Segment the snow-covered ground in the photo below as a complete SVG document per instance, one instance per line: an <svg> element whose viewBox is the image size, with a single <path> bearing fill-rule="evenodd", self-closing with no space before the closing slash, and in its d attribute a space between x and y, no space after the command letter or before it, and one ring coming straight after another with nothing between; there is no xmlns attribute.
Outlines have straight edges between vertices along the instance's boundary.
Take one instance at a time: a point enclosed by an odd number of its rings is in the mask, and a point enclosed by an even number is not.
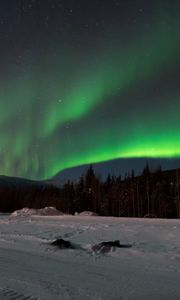
<svg viewBox="0 0 180 300"><path fill-rule="evenodd" d="M180 220L136 219L92 217L84 216L31 216L24 218L11 218L7 215L0 215L0 300L39 300L43 299L52 300L60 299L65 300L146 300L180 300ZM132 244L132 248L117 248L106 254L96 254L90 249L93 245L100 242L119 239L124 244ZM77 245L77 250L67 249L61 250L49 245L52 241L60 237Z"/></svg>
<svg viewBox="0 0 180 300"><path fill-rule="evenodd" d="M29 208L25 208L18 210L14 211L11 215L11 217L25 217L34 215L45 216L54 216L63 215L63 213L55 208L56 207L43 207L45 208L37 209Z"/></svg>

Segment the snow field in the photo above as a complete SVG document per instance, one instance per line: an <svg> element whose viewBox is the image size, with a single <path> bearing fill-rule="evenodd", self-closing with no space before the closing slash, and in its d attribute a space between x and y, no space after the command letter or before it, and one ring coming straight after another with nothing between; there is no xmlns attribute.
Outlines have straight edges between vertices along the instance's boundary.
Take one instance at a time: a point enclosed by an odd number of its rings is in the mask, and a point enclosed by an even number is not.
<svg viewBox="0 0 180 300"><path fill-rule="evenodd" d="M180 239L180 220L136 219L84 216L31 216L24 218L12 218L6 215L0 215L0 300L7 300L19 299L24 300L54 300L58 299L67 300L137 300L145 299L164 300L180 300ZM118 240L126 244L132 244L132 248L117 248L104 255L94 253L91 248L95 244L103 241ZM58 238L69 240L77 246L76 250L68 249L60 250L51 246L50 242Z"/></svg>

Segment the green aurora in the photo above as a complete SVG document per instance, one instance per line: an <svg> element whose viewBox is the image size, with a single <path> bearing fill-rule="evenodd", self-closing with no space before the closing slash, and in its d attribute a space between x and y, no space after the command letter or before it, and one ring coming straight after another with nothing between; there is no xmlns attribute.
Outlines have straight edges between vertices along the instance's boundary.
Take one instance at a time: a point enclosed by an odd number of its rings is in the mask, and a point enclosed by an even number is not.
<svg viewBox="0 0 180 300"><path fill-rule="evenodd" d="M61 44L57 37L49 37L49 42L36 45L30 60L28 51L23 51L23 62L19 65L8 67L4 78L0 83L0 174L18 176L36 179L46 179L54 176L63 169L84 164L105 161L118 158L162 157L180 157L180 123L179 114L180 110L179 71L178 63L180 50L180 19L175 7L171 15L167 9L162 10L160 19L153 14L149 15L148 24L144 20L137 26L135 35L129 33L128 38L124 41L115 24L100 41L95 38L88 44L77 49L71 35L66 38L66 43Z"/></svg>

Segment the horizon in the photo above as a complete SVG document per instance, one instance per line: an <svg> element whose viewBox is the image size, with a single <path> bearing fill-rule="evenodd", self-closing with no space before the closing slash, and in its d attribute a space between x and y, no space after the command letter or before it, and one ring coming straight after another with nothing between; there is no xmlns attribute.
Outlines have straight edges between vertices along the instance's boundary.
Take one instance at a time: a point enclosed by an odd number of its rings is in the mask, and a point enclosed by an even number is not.
<svg viewBox="0 0 180 300"><path fill-rule="evenodd" d="M33 179L25 177L17 176L12 176L1 174L0 173L0 177L6 177L23 180L39 182L47 182L49 181L55 184L63 184L69 181L77 182L80 178L80 177L85 175L85 174L91 165L97 177L101 178L104 182L109 174L116 177L120 176L125 179L133 170L135 177L141 176L141 175L147 164L152 173L156 172L160 167L162 171L172 171L180 168L180 159L169 159L161 158L162 159L155 158L144 158L136 159L132 158L128 159L117 159L100 163L91 164L87 164L74 167L63 170L54 176L43 180L39 179Z"/></svg>

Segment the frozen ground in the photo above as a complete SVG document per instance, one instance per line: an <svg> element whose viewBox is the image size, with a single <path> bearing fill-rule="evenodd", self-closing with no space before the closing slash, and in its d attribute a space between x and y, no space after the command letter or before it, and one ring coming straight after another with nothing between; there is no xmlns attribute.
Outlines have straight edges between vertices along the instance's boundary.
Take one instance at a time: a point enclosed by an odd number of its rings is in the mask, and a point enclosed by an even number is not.
<svg viewBox="0 0 180 300"><path fill-rule="evenodd" d="M79 216L68 216L48 217L32 216L25 218L11 218L7 215L0 215L0 300L39 300L43 299L52 300L125 300L180 300L180 220L136 219L110 218ZM96 254L91 250L91 246L102 241L116 240L120 239L121 243L132 244L132 248L123 249L118 248L104 255ZM60 237L69 240L77 245L78 249L74 250L60 250L48 245L55 239Z"/></svg>

